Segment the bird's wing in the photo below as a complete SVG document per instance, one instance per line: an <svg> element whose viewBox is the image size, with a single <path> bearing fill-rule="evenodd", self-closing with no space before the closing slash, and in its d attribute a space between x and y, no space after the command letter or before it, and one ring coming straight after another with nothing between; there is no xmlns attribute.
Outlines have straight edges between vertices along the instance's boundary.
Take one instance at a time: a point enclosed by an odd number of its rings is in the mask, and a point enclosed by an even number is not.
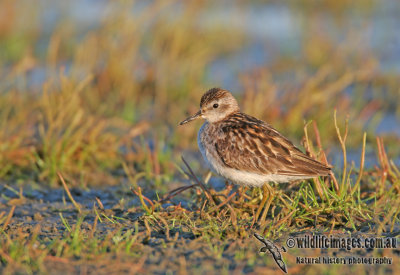
<svg viewBox="0 0 400 275"><path fill-rule="evenodd" d="M222 122L220 126L221 133L215 141L215 148L222 162L229 167L243 171L265 174L275 174L293 176L316 176L329 174L330 168L306 155L297 148L286 138L266 123L255 118L242 113L237 113Z"/></svg>

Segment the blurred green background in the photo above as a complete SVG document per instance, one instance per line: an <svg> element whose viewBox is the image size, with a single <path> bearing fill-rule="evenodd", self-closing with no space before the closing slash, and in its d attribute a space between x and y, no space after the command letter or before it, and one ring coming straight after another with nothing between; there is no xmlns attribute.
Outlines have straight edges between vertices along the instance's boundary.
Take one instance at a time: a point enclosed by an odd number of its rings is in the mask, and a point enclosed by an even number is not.
<svg viewBox="0 0 400 275"><path fill-rule="evenodd" d="M367 132L367 168L376 163L375 136L383 136L390 157L399 164L400 118L400 32L400 2L392 0L253 1L102 1L98 0L70 1L22 1L2 0L0 6L0 181L29 181L57 186L57 170L73 183L81 186L119 183L119 176L127 174L137 180L143 177L159 186L174 179L181 154L187 155L196 169L205 169L197 152L196 136L199 124L177 128L178 122L197 109L202 93L215 85L231 90L237 97L243 111L268 122L299 145L305 122L316 120L329 161L341 170L341 156L333 122L333 112L336 108L340 127L348 117L350 127L348 141L350 161L358 162L363 132Z"/></svg>

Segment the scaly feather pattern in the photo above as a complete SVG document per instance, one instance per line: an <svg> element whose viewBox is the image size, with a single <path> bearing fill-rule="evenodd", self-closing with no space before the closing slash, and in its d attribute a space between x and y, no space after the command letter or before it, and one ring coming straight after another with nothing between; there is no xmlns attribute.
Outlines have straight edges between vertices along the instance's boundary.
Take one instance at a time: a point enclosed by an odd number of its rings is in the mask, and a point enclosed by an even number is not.
<svg viewBox="0 0 400 275"><path fill-rule="evenodd" d="M210 126L208 131L219 134L212 134L215 138L214 144L216 152L223 163L227 166L231 168L243 171L264 174L276 174L294 176L305 176L303 177L329 175L330 168L306 155L295 146L286 138L276 130L266 123L251 116L239 112L231 115L225 119Z"/></svg>

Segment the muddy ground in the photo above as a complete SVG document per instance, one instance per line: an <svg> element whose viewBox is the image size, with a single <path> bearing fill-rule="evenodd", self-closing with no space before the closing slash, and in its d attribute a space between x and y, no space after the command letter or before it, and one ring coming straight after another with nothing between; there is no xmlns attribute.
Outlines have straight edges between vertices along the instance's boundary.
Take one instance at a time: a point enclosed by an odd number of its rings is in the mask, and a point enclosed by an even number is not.
<svg viewBox="0 0 400 275"><path fill-rule="evenodd" d="M119 255L111 251L105 251L103 256L99 258L86 256L60 258L55 251L50 251L44 259L43 265L33 273L86 273L109 274L125 273L186 274L199 273L265 274L269 272L282 272L275 262L271 253L260 253L261 243L251 235L257 231L257 226L246 229L249 233L247 238L227 239L207 239L194 234L184 226L178 227L168 232L159 228L147 228L143 218L145 214L138 199L127 187L111 187L104 189L71 189L72 195L82 208L81 215L69 200L64 189L23 188L23 197L16 190L4 185L0 187L1 196L0 203L0 211L5 217L15 205L13 215L4 231L12 239L21 238L21 233L27 238L37 233L39 242L43 245L49 245L56 240L61 240L70 234L62 220L60 214L67 220L70 226L76 224L79 216L85 216L80 228L83 232L87 232L88 238L95 238L105 240L114 234L135 234L134 255ZM310 249L288 248L286 243L288 238L309 235L313 232L322 232L327 229L317 228L299 229L295 232L284 234L272 240L277 247L284 247L281 254L290 274L301 273L315 274L322 272L329 274L357 270L365 273L378 272L398 272L400 248L386 249L351 249ZM392 259L392 263L379 265L363 264L354 265L342 264L300 264L297 257L320 257L375 257ZM357 232L347 229L335 229L332 234L336 236L369 237L375 226L369 225ZM94 234L90 235L96 216L94 205L103 220L97 222ZM400 235L399 229L381 235L388 237L395 237ZM7 271L7 265L3 261L1 269ZM98 205L101 201L103 209ZM106 217L112 217L109 221Z"/></svg>

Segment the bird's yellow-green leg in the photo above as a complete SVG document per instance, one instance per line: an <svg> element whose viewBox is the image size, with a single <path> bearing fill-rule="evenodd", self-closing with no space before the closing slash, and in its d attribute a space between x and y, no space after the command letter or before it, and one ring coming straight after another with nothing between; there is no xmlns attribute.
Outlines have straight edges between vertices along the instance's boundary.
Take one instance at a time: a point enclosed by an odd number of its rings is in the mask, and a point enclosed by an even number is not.
<svg viewBox="0 0 400 275"><path fill-rule="evenodd" d="M256 214L254 218L254 221L257 221L259 216L260 215L263 208L266 203L268 198L270 194L270 191L268 187L267 188L268 184L264 184L262 188L263 190L263 197L261 202L257 210Z"/></svg>
<svg viewBox="0 0 400 275"><path fill-rule="evenodd" d="M271 204L274 199L274 192L272 188L267 184L263 185L266 186L268 190L269 195L268 198L267 202L266 202L264 210L260 220L260 223L263 223L266 219L267 214Z"/></svg>

